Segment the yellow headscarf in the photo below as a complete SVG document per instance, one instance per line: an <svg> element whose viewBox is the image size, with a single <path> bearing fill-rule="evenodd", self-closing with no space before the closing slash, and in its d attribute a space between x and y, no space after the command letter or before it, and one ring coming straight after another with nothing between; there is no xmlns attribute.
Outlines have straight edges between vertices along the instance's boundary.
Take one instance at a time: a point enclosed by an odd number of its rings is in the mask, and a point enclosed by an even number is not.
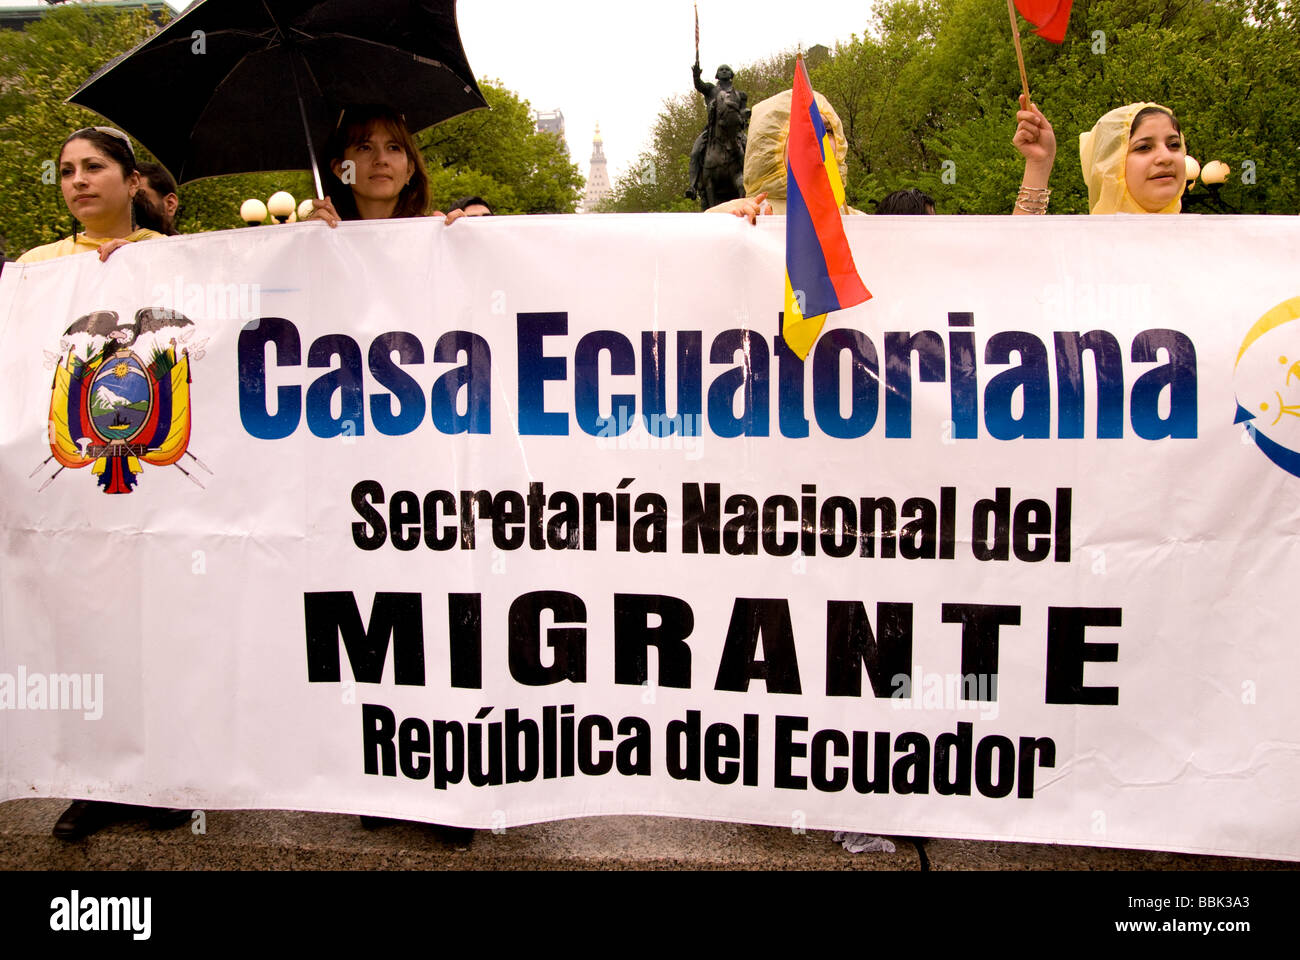
<svg viewBox="0 0 1300 960"><path fill-rule="evenodd" d="M1127 187L1125 173L1131 126L1137 114L1145 108L1155 107L1173 116L1170 109L1155 103L1142 102L1130 104L1114 109L1102 117L1091 131L1080 135L1080 156L1083 174L1088 187L1090 214L1109 214L1122 213L1145 214L1149 212L1134 199ZM1175 214L1180 212L1182 189L1169 204L1157 212L1161 214Z"/></svg>
<svg viewBox="0 0 1300 960"><path fill-rule="evenodd" d="M789 119L792 91L786 90L758 103L753 109L748 131L743 178L745 196L752 197L766 191L774 213L784 215L786 203L786 143L789 131ZM847 141L840 118L822 94L814 92L814 97L826 128L833 138L835 154L842 182L847 182Z"/></svg>

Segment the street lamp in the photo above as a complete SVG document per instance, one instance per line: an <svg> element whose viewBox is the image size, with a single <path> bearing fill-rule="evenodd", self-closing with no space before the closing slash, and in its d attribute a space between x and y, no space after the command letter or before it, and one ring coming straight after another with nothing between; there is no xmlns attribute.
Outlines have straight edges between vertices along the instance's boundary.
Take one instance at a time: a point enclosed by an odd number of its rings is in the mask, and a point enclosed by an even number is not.
<svg viewBox="0 0 1300 960"><path fill-rule="evenodd" d="M284 190L274 193L269 199L266 207L277 222L282 224L288 221L290 217L295 211L295 201L291 194Z"/></svg>
<svg viewBox="0 0 1300 960"><path fill-rule="evenodd" d="M1193 198L1190 194L1195 177L1193 172L1196 161L1190 156L1186 158L1189 195L1185 199L1185 207L1190 211L1203 211L1217 213L1236 214L1240 212L1219 196L1222 187L1231 173L1231 166L1221 161L1213 160L1198 168L1200 180L1206 186L1206 191Z"/></svg>
<svg viewBox="0 0 1300 960"><path fill-rule="evenodd" d="M1208 185L1221 185L1226 181L1232 169L1227 164L1220 161L1214 160L1206 164L1201 170L1201 180Z"/></svg>
<svg viewBox="0 0 1300 960"><path fill-rule="evenodd" d="M253 197L244 201L240 208L240 216L249 226L255 226L264 222L268 214L267 206L261 201Z"/></svg>

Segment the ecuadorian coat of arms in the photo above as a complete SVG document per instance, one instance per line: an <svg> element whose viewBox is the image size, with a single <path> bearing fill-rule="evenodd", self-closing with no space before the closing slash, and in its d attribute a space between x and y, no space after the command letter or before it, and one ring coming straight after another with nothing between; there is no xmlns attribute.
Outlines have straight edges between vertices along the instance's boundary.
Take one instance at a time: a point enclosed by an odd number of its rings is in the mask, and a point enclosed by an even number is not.
<svg viewBox="0 0 1300 960"><path fill-rule="evenodd" d="M98 310L77 319L62 336L59 354L45 354L55 366L49 415L50 454L41 467L55 459L60 465L39 490L44 490L64 469L89 467L105 494L131 493L145 464L176 467L202 488L202 483L179 462L186 457L208 472L212 472L188 450L191 428L191 362L201 358L206 340L190 345L196 326L178 311L150 307L137 311L133 320L121 321L116 311Z"/></svg>

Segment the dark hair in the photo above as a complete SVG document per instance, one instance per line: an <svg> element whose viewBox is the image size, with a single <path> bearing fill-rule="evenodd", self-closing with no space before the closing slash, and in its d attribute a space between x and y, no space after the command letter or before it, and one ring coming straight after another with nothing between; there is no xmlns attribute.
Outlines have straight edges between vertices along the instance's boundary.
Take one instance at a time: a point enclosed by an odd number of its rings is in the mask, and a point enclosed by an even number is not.
<svg viewBox="0 0 1300 960"><path fill-rule="evenodd" d="M170 173L160 164L141 160L137 165L137 170L140 174L145 185L162 197L173 194L178 196L178 188ZM136 195L134 202L136 221L141 226L166 235L178 235L179 231L165 223L145 196L142 188Z"/></svg>
<svg viewBox="0 0 1300 960"><path fill-rule="evenodd" d="M1140 110L1135 116L1130 128L1129 134L1130 140L1135 134L1137 129L1143 120L1148 117L1154 115L1162 115L1168 117L1175 131L1181 134L1181 128L1177 119L1171 112L1156 106L1149 106Z"/></svg>
<svg viewBox="0 0 1300 960"><path fill-rule="evenodd" d="M452 203L448 209L448 213L458 210L464 210L471 206L478 205L484 206L488 211L488 215L495 215L492 206L486 201L480 197L476 196L467 196L458 199Z"/></svg>
<svg viewBox="0 0 1300 960"><path fill-rule="evenodd" d="M333 171L333 164L342 160L347 147L363 142L372 125L380 124L402 145L412 168L410 181L399 194L393 216L399 218L427 216L429 201L428 180L422 156L401 114L386 105L357 105L345 109L325 148L325 168L322 172L326 196L331 200L342 220L360 220L351 185L343 183Z"/></svg>
<svg viewBox="0 0 1300 960"><path fill-rule="evenodd" d="M928 195L916 188L895 191L877 203L875 214L880 215L923 215L934 212L935 207L934 200Z"/></svg>
<svg viewBox="0 0 1300 960"><path fill-rule="evenodd" d="M147 161L138 162L136 168L150 188L162 196L169 194L178 194L178 188L176 182L167 170L161 164Z"/></svg>
<svg viewBox="0 0 1300 960"><path fill-rule="evenodd" d="M124 178L137 170L135 153L126 135L114 127L85 127L69 135L60 148L59 155L60 161L67 144L76 139L85 139L93 144L110 159L122 168Z"/></svg>
<svg viewBox="0 0 1300 960"><path fill-rule="evenodd" d="M81 128L68 136L60 147L59 156L60 166L63 153L69 143L76 139L84 139L91 143L109 159L120 167L124 180L136 172L137 168L134 150L126 134L115 128L104 126ZM72 235L75 241L78 231L79 222L74 215ZM134 204L130 204L133 226L135 225L136 213Z"/></svg>

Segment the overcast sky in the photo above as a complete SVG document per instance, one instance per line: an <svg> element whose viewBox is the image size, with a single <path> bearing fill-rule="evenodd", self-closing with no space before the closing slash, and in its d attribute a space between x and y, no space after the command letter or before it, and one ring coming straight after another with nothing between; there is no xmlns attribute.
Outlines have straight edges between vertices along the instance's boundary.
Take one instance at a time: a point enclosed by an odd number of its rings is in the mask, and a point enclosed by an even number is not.
<svg viewBox="0 0 1300 960"><path fill-rule="evenodd" d="M694 59L694 25L691 0L564 0L551 4L527 0L459 0L458 16L469 63L479 77L497 78L530 102L534 110L563 110L571 153L586 175L595 123L599 122L612 180L629 167L648 142L651 128L665 98L693 91L690 67ZM828 46L866 31L872 0L700 0L700 55L706 81L712 79L718 65L724 62L736 67L800 45L805 49L818 43Z"/></svg>
<svg viewBox="0 0 1300 960"><path fill-rule="evenodd" d="M478 78L499 79L538 110L562 110L571 154L586 176L595 124L599 122L612 181L629 167L648 142L650 130L665 98L693 91L690 68L694 58L694 25L691 0L559 0L553 4L531 0L458 0L458 16L468 60ZM722 62L737 67L798 46L833 45L867 29L872 0L699 0L700 54L707 81ZM166 0L176 10L187 6L186 0ZM0 0L2 5L24 5L31 0Z"/></svg>

